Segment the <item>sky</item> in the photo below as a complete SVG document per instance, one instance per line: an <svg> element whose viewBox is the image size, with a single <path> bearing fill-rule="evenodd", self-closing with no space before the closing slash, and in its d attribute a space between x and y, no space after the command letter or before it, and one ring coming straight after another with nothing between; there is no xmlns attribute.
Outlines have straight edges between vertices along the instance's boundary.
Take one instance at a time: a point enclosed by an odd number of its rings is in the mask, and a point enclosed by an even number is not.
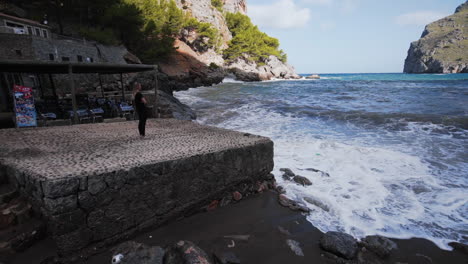
<svg viewBox="0 0 468 264"><path fill-rule="evenodd" d="M279 39L283 50L288 54L288 62L295 67L298 73L369 73L402 72L404 63L410 43L419 39L426 24L452 14L458 5L462 4L465 0L247 0L248 15L260 29L270 35Z"/></svg>

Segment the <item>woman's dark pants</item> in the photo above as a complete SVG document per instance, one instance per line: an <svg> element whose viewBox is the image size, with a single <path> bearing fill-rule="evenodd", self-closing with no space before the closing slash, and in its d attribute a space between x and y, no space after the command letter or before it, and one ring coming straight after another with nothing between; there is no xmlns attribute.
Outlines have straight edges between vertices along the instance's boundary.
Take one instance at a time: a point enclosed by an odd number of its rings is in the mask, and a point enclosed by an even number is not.
<svg viewBox="0 0 468 264"><path fill-rule="evenodd" d="M138 112L139 120L138 129L141 136L145 136L145 129L147 117L147 114L144 112Z"/></svg>

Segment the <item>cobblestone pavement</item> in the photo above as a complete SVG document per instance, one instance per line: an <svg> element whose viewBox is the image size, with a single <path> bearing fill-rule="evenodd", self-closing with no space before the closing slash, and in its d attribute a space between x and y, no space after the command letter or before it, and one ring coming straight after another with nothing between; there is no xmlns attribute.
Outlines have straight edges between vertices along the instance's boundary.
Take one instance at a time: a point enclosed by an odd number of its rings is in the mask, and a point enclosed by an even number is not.
<svg viewBox="0 0 468 264"><path fill-rule="evenodd" d="M195 155L201 155L234 148L239 148L267 142L267 138L243 133L205 126L189 121L182 121L171 119L148 120L146 138L141 139L138 134L136 121L106 124L89 124L60 127L52 127L28 129L10 129L0 130L0 163L11 166L21 171L38 178L50 180L62 178L101 174L107 172L164 161L184 158Z"/></svg>

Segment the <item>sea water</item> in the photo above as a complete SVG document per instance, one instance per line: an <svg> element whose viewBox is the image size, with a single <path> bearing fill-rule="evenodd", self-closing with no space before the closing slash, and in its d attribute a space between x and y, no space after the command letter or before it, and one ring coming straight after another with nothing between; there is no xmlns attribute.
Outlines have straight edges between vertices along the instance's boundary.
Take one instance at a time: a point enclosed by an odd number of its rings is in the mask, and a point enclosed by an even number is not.
<svg viewBox="0 0 468 264"><path fill-rule="evenodd" d="M451 249L447 244L452 241L468 243L468 74L435 75L431 74L412 75L404 74L324 74L320 80L275 81L252 83L241 83L228 80L222 84L210 87L203 87L175 93L176 97L197 111L199 123L271 137L275 144L275 167L273 172L279 184L286 188L288 196L309 207L313 212L307 217L310 222L324 232L334 230L350 233L358 238L375 234L398 238L420 237L431 240L443 249ZM312 186L300 186L281 177L280 168L288 168L312 181Z"/></svg>

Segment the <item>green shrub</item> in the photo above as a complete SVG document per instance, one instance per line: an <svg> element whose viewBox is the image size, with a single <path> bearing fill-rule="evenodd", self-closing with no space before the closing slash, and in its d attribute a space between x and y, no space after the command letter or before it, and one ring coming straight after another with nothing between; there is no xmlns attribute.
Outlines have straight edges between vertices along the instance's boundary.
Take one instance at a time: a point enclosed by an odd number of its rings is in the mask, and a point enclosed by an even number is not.
<svg viewBox="0 0 468 264"><path fill-rule="evenodd" d="M213 70L214 70L221 68L215 63L213 62L209 64L209 68Z"/></svg>
<svg viewBox="0 0 468 264"><path fill-rule="evenodd" d="M116 45L121 44L115 35L113 30L109 29L105 29L85 28L80 28L79 32L81 36L82 36L87 39L96 41L103 44L108 45Z"/></svg>
<svg viewBox="0 0 468 264"><path fill-rule="evenodd" d="M223 12L223 8L224 4L223 4L222 0L211 0L211 5L217 9L218 11Z"/></svg>
<svg viewBox="0 0 468 264"><path fill-rule="evenodd" d="M228 43L229 47L228 49L224 50L224 57L229 61L235 60L236 58L243 57L251 61L255 61L258 65L262 65L270 55L278 57L282 62L286 62L287 58L286 54L281 50L279 48L279 43L278 39L269 36L259 30L257 26L253 25L249 17L240 13L227 13L226 18L228 26L233 36L232 40Z"/></svg>

